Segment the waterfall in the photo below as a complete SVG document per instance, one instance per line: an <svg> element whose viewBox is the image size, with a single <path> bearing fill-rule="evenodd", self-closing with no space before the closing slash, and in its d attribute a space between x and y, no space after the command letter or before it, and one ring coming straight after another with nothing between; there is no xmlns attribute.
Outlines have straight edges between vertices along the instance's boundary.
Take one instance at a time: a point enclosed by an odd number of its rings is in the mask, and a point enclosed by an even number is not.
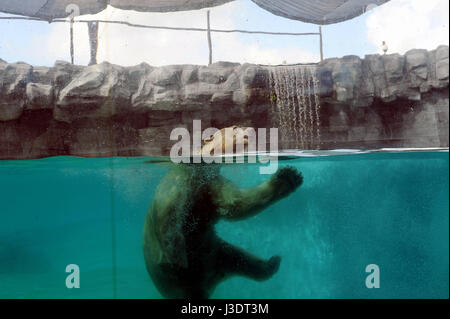
<svg viewBox="0 0 450 319"><path fill-rule="evenodd" d="M274 127L278 127L281 138L281 144L284 147L300 149L316 149L320 148L321 141L320 130L320 110L319 87L319 81L316 74L316 66L300 66L286 66L268 67L269 76L270 99L272 106L272 118Z"/></svg>

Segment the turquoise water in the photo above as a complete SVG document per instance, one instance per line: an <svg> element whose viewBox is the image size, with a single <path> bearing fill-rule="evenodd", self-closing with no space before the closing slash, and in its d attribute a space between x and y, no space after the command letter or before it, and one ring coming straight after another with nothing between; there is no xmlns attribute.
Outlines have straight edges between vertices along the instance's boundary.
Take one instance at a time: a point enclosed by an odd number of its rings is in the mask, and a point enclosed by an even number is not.
<svg viewBox="0 0 450 319"><path fill-rule="evenodd" d="M294 194L272 206L256 217L240 222L222 222L216 227L221 237L264 258L279 254L283 259L278 273L266 282L255 282L245 278L235 277L218 286L212 298L449 298L449 152L416 153L379 153L290 159L278 162L280 166L293 165L304 174L304 184ZM141 250L143 221L157 185L169 168L169 163L148 163L149 158L121 158L87 159L59 157L32 161L0 161L0 298L161 298L146 271ZM270 177L259 173L259 165L234 164L222 166L222 174L242 187L255 186ZM380 269L380 289L367 289L365 267L376 263ZM67 289L65 283L68 264L77 264L80 269L80 289Z"/></svg>

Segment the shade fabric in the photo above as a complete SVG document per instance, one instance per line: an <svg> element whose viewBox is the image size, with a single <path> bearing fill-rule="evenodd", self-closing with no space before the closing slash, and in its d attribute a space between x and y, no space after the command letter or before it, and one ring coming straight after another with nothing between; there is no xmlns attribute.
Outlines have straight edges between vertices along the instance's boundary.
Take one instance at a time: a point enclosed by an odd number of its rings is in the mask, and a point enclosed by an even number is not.
<svg viewBox="0 0 450 319"><path fill-rule="evenodd" d="M80 15L89 14L95 14L105 9L109 5L119 9L140 11L145 12L163 12L192 10L216 6L235 0L19 0L0 0L0 12L40 18L45 20L49 20L57 18L66 18L69 14L66 9L68 5L73 4L78 6ZM268 11L276 15L300 21L318 24L329 24L344 21L355 17L362 14L369 9L382 4L390 0L251 0L259 6Z"/></svg>
<svg viewBox="0 0 450 319"><path fill-rule="evenodd" d="M377 6L382 5L390 0L251 0L264 9L276 15L295 20L323 25L340 22L354 18Z"/></svg>
<svg viewBox="0 0 450 319"><path fill-rule="evenodd" d="M199 9L220 5L234 0L0 0L0 12L39 18L46 20L68 17L70 13L65 10L70 5L74 5L78 6L80 15L89 14L95 14L105 9L109 5L118 9L133 10L144 12L160 12L181 11Z"/></svg>

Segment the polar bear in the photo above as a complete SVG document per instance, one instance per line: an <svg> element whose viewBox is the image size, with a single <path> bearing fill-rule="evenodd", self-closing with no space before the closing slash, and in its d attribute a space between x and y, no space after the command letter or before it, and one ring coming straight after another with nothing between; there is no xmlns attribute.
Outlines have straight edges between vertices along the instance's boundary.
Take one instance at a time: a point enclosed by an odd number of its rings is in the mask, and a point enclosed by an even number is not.
<svg viewBox="0 0 450 319"><path fill-rule="evenodd" d="M241 189L220 174L220 166L216 164L181 164L173 165L158 187L145 219L143 238L143 251L147 270L155 285L162 295L167 298L208 299L218 284L231 276L240 275L259 281L267 280L277 272L281 261L281 256L274 256L266 261L226 242L215 233L214 226L220 219L239 221L256 215L272 204L294 192L303 182L302 174L292 167L282 167L264 183L249 189ZM206 143L214 143L215 136Z"/></svg>

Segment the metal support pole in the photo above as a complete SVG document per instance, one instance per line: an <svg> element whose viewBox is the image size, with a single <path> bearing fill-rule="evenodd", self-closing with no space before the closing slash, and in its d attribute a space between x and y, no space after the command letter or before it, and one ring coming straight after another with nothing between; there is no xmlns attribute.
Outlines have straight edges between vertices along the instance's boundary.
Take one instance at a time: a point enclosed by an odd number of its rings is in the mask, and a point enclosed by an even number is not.
<svg viewBox="0 0 450 319"><path fill-rule="evenodd" d="M71 63L74 64L74 40L73 36L74 36L73 32L74 18L75 17L71 16L70 23L70 47Z"/></svg>
<svg viewBox="0 0 450 319"><path fill-rule="evenodd" d="M211 65L212 63L212 44L211 37L210 20L210 12L208 9L207 14L207 36L208 40L209 56L209 64L207 65Z"/></svg>
<svg viewBox="0 0 450 319"><path fill-rule="evenodd" d="M98 40L98 29L99 23L97 22L88 22L88 28L90 47L90 60L89 65L93 65L97 64L97 60Z"/></svg>
<svg viewBox="0 0 450 319"><path fill-rule="evenodd" d="M323 43L322 28L323 27L319 26L319 30L320 42L320 60L323 61Z"/></svg>

